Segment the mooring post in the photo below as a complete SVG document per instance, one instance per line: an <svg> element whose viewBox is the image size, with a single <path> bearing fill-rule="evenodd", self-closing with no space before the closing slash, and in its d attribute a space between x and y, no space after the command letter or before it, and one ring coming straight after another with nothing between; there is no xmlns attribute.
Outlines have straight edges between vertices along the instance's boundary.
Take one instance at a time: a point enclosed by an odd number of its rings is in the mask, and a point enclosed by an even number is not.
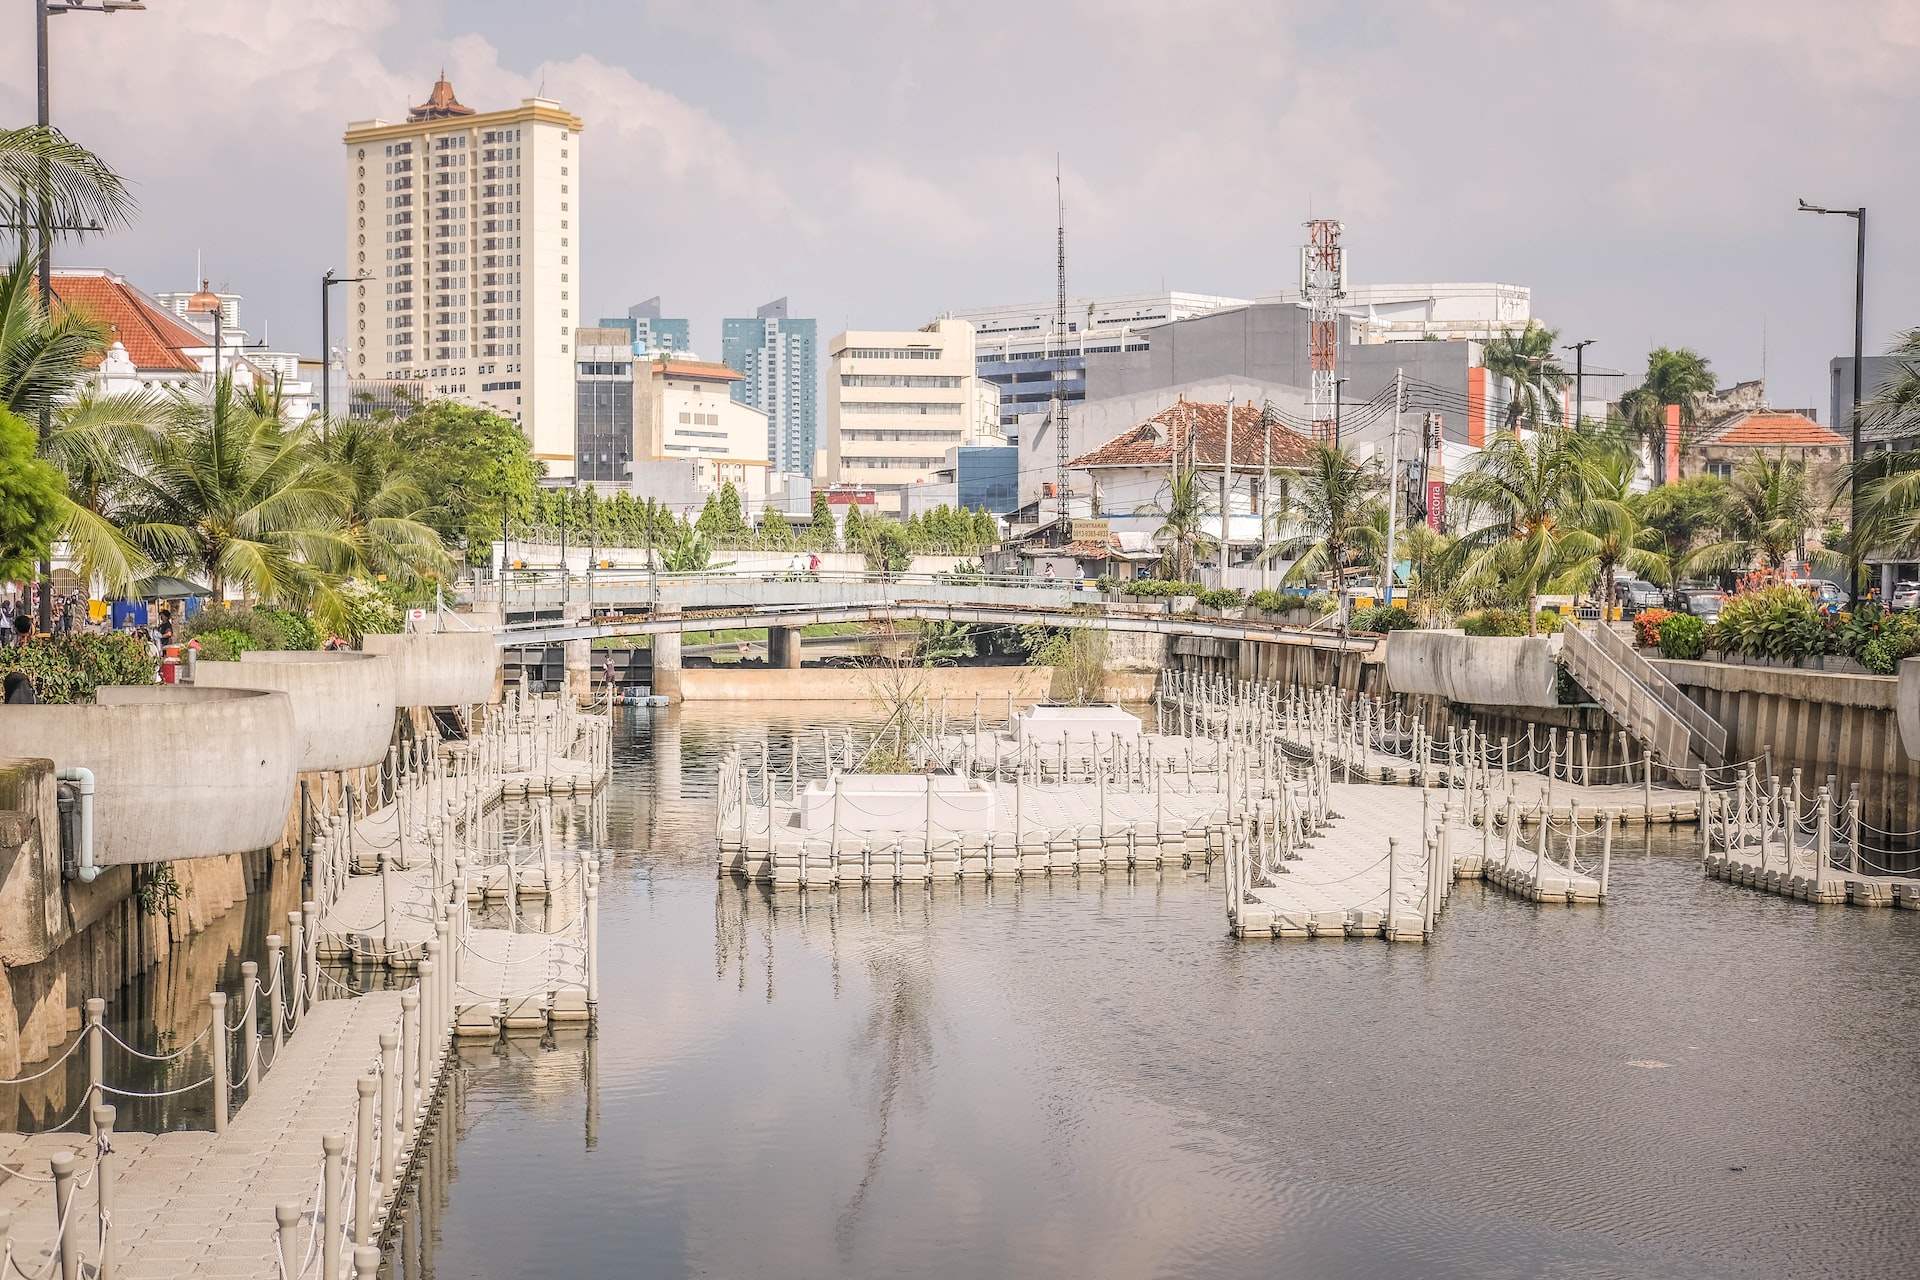
<svg viewBox="0 0 1920 1280"><path fill-rule="evenodd" d="M1398 838L1388 837L1388 881L1385 908L1383 915L1383 932L1386 939L1391 943L1395 941L1395 912L1396 908L1398 863L1397 852Z"/></svg>
<svg viewBox="0 0 1920 1280"><path fill-rule="evenodd" d="M587 999L590 1015L597 1010L598 976L599 963L598 948L598 889L596 884L590 882L584 890L585 902L587 969Z"/></svg>
<svg viewBox="0 0 1920 1280"><path fill-rule="evenodd" d="M341 1241L340 1216L344 1208L343 1154L346 1146L346 1137L338 1132L324 1135L321 1140L323 1156L322 1203L318 1216L320 1221L317 1227L321 1239L322 1273L328 1280L339 1275ZM356 1184L356 1205L358 1193Z"/></svg>
<svg viewBox="0 0 1920 1280"><path fill-rule="evenodd" d="M304 995L305 1007L310 1009L313 1002L318 998L319 986L318 953L319 937L317 904L311 900L302 903L302 912L304 927Z"/></svg>
<svg viewBox="0 0 1920 1280"><path fill-rule="evenodd" d="M436 1040L439 1033L436 1008L438 993L438 965L434 956L438 944L433 939L426 943L427 956L420 962L418 972L418 1000L417 1033L415 1047L418 1060L417 1075L422 1098L430 1098L436 1057Z"/></svg>
<svg viewBox="0 0 1920 1280"><path fill-rule="evenodd" d="M105 1104L104 1089L104 998L94 997L85 1001L86 1033L88 1037L89 1087L89 1107L95 1112ZM97 1137L97 1126L93 1131Z"/></svg>
<svg viewBox="0 0 1920 1280"><path fill-rule="evenodd" d="M412 1138L418 1104L421 1027L419 1018L420 990L417 986L403 992L401 998L399 1070L401 1079L401 1098L398 1118L398 1138L403 1151Z"/></svg>
<svg viewBox="0 0 1920 1280"><path fill-rule="evenodd" d="M95 1280L113 1280L117 1272L117 1232L114 1222L114 1180L117 1163L112 1142L117 1110L113 1105L103 1104L92 1106L91 1117L98 1147L95 1177L97 1188L99 1255Z"/></svg>
<svg viewBox="0 0 1920 1280"><path fill-rule="evenodd" d="M300 912L290 910L288 917L291 951L289 957L290 986L287 990L287 1005L297 1027L304 1015L307 1002L305 997L306 985L304 962L306 951L304 923Z"/></svg>
<svg viewBox="0 0 1920 1280"><path fill-rule="evenodd" d="M371 1246L356 1247L354 1259L355 1280L376 1280L381 1256L378 1248Z"/></svg>
<svg viewBox="0 0 1920 1280"><path fill-rule="evenodd" d="M364 1074L356 1079L356 1133L353 1176L353 1244L360 1245L370 1242L373 1214L373 1174L375 1159L375 1111L379 1080L373 1074Z"/></svg>
<svg viewBox="0 0 1920 1280"><path fill-rule="evenodd" d="M1510 794L1506 797L1505 820L1505 838L1503 868L1511 869L1517 837L1517 819L1515 798Z"/></svg>
<svg viewBox="0 0 1920 1280"><path fill-rule="evenodd" d="M81 1263L78 1222L72 1210L76 1156L70 1149L54 1153L50 1161L54 1190L56 1221L59 1225L56 1248L62 1280L78 1280Z"/></svg>
<svg viewBox="0 0 1920 1280"><path fill-rule="evenodd" d="M1602 839L1599 895L1603 898L1608 895L1610 876L1610 862L1616 816L1612 810L1605 810L1602 815L1604 825Z"/></svg>
<svg viewBox="0 0 1920 1280"><path fill-rule="evenodd" d="M1829 787L1823 785L1818 792L1818 820L1816 844L1815 870L1809 899L1816 898L1831 856L1832 814L1832 795Z"/></svg>
<svg viewBox="0 0 1920 1280"><path fill-rule="evenodd" d="M249 960L242 963L241 970L245 1000L243 1006L243 1048L246 1082L249 1100L259 1083L259 1043L257 1009L260 987L257 962Z"/></svg>
<svg viewBox="0 0 1920 1280"><path fill-rule="evenodd" d="M275 1217L277 1228L276 1240L279 1257L279 1267L278 1276L291 1280L301 1273L301 1254L298 1237L298 1225L303 1215L299 1203L295 1201L282 1201L275 1204Z"/></svg>
<svg viewBox="0 0 1920 1280"><path fill-rule="evenodd" d="M228 1030L224 1015L227 997L224 992L214 991L208 996L212 1020L212 1033L210 1054L212 1061L212 1087L214 1095L213 1113L214 1129L217 1134L224 1133L227 1126L229 1099L228 1068Z"/></svg>
<svg viewBox="0 0 1920 1280"><path fill-rule="evenodd" d="M280 934L270 934L265 938L268 950L270 979L273 993L271 998L270 1025L275 1051L275 1063L284 1044L285 1024L283 1001L287 988L284 966L284 954Z"/></svg>
<svg viewBox="0 0 1920 1280"><path fill-rule="evenodd" d="M381 1032L378 1040L381 1077L379 1171L383 1195L393 1195L397 1186L396 1142L399 1104L399 1075L397 1059L398 1037L394 1031Z"/></svg>

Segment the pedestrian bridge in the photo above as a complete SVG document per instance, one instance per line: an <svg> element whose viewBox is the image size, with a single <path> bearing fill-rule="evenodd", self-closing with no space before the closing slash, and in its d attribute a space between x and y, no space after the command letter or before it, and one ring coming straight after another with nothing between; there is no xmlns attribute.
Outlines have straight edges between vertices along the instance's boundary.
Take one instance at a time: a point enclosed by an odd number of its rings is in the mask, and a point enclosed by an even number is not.
<svg viewBox="0 0 1920 1280"><path fill-rule="evenodd" d="M507 584L504 594L482 592L476 603L500 602L505 622L495 634L501 648L735 628L789 630L822 623L920 621L989 624L1083 626L1108 631L1173 633L1229 640L1288 637L1298 642L1340 644L1333 630L1219 615L1195 616L1191 598L1112 598L1083 582L1055 582L1042 578L951 574L644 574L574 575L564 584L556 574L525 575Z"/></svg>

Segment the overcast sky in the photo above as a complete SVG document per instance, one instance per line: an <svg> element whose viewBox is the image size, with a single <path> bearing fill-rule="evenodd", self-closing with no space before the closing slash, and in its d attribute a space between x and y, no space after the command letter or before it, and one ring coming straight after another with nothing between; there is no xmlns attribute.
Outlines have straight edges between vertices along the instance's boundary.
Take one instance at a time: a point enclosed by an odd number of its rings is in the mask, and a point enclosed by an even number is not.
<svg viewBox="0 0 1920 1280"><path fill-rule="evenodd" d="M717 359L719 322L783 294L823 328L914 326L947 309L1052 297L1055 153L1064 167L1071 291L1090 295L1173 288L1251 297L1292 283L1305 218L1342 218L1355 282L1496 280L1532 286L1535 313L1599 364L1638 370L1651 344L1695 346L1727 384L1766 371L1775 406L1827 405L1827 359L1851 347L1852 222L1795 213L1795 199L1870 207L1867 349L1920 321L1920 4L1912 0L1617 0L1611 3L1154 3L1125 0L738 4L592 0L149 0L147 13L53 19L53 118L131 177L142 208L132 229L61 252L61 262L114 266L151 291L191 288L196 250L214 281L244 293L248 328L312 353L318 349L317 277L343 253L342 128L350 118L402 118L444 67L462 102L487 111L542 90L584 118L582 276L589 319L659 292L670 315L689 315L700 354ZM31 0L0 4L0 122L33 119Z"/></svg>

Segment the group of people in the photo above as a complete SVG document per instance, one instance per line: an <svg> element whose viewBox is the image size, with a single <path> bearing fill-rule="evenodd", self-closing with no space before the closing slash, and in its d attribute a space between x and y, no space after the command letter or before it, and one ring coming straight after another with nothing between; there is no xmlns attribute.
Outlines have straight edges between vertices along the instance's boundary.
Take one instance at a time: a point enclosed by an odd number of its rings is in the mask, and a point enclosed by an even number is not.
<svg viewBox="0 0 1920 1280"><path fill-rule="evenodd" d="M812 578L817 575L821 562L817 553L797 552L792 556L789 566L790 580L798 581Z"/></svg>
<svg viewBox="0 0 1920 1280"><path fill-rule="evenodd" d="M28 641L37 633L34 618L34 600L29 594L16 597L10 596L0 603L0 646ZM77 589L53 598L50 633L63 634L90 628L86 599Z"/></svg>

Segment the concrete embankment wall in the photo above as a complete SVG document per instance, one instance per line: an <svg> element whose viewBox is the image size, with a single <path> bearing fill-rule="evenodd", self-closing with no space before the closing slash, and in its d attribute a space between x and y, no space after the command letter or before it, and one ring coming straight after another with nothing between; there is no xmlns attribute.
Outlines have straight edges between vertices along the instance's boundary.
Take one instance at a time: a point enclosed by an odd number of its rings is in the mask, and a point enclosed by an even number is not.
<svg viewBox="0 0 1920 1280"><path fill-rule="evenodd" d="M1384 656L1373 637L1354 637L1344 647L1335 639L1282 636L1243 640L1230 640L1177 635L1167 638L1167 667L1182 671L1199 671L1228 678L1307 687L1337 687L1348 691L1385 692Z"/></svg>
<svg viewBox="0 0 1920 1280"><path fill-rule="evenodd" d="M165 912L143 912L136 891L148 870L125 865L106 868L92 884L62 879L54 764L48 759L0 759L0 1076L9 1076L57 1051L77 1028L85 998L111 994L170 955L181 942L225 917L267 873L274 851L205 857L169 864L180 892Z"/></svg>
<svg viewBox="0 0 1920 1280"><path fill-rule="evenodd" d="M1865 821L1883 830L1902 832L1920 829L1920 763L1902 744L1898 720L1899 678L1890 676L1854 675L1741 665L1656 659L1653 664L1704 707L1729 733L1729 758L1743 761L1770 747L1775 771L1785 778L1795 766L1804 770L1803 784L1809 791L1834 773L1842 797L1852 783L1860 783Z"/></svg>

